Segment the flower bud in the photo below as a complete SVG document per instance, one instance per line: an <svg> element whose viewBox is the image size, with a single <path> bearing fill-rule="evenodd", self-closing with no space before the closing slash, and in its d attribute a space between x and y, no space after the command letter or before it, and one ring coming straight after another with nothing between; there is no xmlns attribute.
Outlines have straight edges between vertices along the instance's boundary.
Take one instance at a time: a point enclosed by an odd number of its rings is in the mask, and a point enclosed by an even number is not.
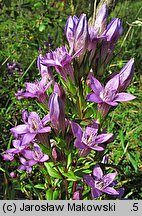
<svg viewBox="0 0 142 216"><path fill-rule="evenodd" d="M56 92L52 93L52 94L49 99L49 103L48 104L50 112L50 119L53 126L58 132L61 131L64 133L65 129L65 110L63 100L59 97L58 93L54 93Z"/></svg>

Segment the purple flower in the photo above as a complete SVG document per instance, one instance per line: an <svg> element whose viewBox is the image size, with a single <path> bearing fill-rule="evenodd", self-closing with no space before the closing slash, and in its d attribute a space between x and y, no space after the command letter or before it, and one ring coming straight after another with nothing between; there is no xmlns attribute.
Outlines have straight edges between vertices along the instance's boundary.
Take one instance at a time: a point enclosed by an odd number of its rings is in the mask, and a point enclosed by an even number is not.
<svg viewBox="0 0 142 216"><path fill-rule="evenodd" d="M94 26L95 30L96 28L98 32L98 35L102 34L105 30L107 25L108 13L108 8L106 4L103 4L99 11L98 11L95 22Z"/></svg>
<svg viewBox="0 0 142 216"><path fill-rule="evenodd" d="M10 161L14 160L15 153L16 154L22 153L22 151L28 147L27 145L23 145L21 144L21 140L13 140L13 142L12 143L14 148L9 149L4 152L7 153L2 155L5 161L6 160L10 160Z"/></svg>
<svg viewBox="0 0 142 216"><path fill-rule="evenodd" d="M29 150L29 149L23 151L22 154L26 159L28 159L30 164L34 165L38 163L42 163L48 160L49 158L49 156L45 154L44 155L40 148L36 143L34 143L33 150Z"/></svg>
<svg viewBox="0 0 142 216"><path fill-rule="evenodd" d="M103 192L109 194L109 195L113 195L118 196L119 194L119 192L115 190L112 186L115 185L114 180L117 174L116 172L103 175L103 172L101 168L98 164L96 164L93 170L93 174L87 175L84 176L84 179L88 186L90 186L92 189L91 193L92 193L93 198L97 198L102 195Z"/></svg>
<svg viewBox="0 0 142 216"><path fill-rule="evenodd" d="M92 149L96 151L103 151L105 149L105 145L102 145L109 141L109 139L114 135L110 133L111 134L106 133L102 133L98 135L99 125L95 121L91 124L86 127L84 131L82 129L78 124L72 121L71 124L72 131L75 137L77 138L74 143L74 146L82 150L90 150Z"/></svg>
<svg viewBox="0 0 142 216"><path fill-rule="evenodd" d="M17 98L20 97L19 99L23 98L22 97L26 98L30 97L31 98L36 98L42 103L45 105L47 105L47 101L48 97L46 92L49 87L51 86L52 82L51 80L49 83L46 75L44 75L41 80L42 81L37 81L34 83L30 83L26 82L26 84L25 82L26 88L25 92L21 91L23 92L17 92L19 93L15 94Z"/></svg>
<svg viewBox="0 0 142 216"><path fill-rule="evenodd" d="M51 128L45 126L46 124L49 120L49 115L47 115L41 120L39 116L36 112L32 112L28 115L29 114L25 111L23 111L27 113L23 113L23 120L25 124L22 124L12 128L11 129L10 131L12 132L15 138L19 138L17 137L22 136L22 145L26 145L33 141L36 137L37 135L41 135L49 133L51 130Z"/></svg>
<svg viewBox="0 0 142 216"><path fill-rule="evenodd" d="M12 178L16 178L17 174L16 176L16 172L11 172L10 175Z"/></svg>
<svg viewBox="0 0 142 216"><path fill-rule="evenodd" d="M65 31L67 39L69 43L70 48L73 49L74 45L75 35L75 31L77 24L79 20L77 16L74 15L73 17L71 16L69 16L67 22L66 21Z"/></svg>
<svg viewBox="0 0 142 216"><path fill-rule="evenodd" d="M65 110L64 103L62 99L58 94L59 93L53 92L55 93L52 93L49 99L49 103L48 104L50 112L50 119L52 124L54 128L57 132L62 131L64 134L65 128Z"/></svg>
<svg viewBox="0 0 142 216"><path fill-rule="evenodd" d="M120 80L118 89L119 91L123 91L126 90L126 89L130 83L134 75L134 59L130 59L124 66L121 70L119 74L120 78Z"/></svg>
<svg viewBox="0 0 142 216"><path fill-rule="evenodd" d="M31 163L29 162L31 161L28 161L24 158L20 158L20 161L22 165L17 169L20 170L25 170L29 173L33 172L32 171L32 166L35 164Z"/></svg>
<svg viewBox="0 0 142 216"><path fill-rule="evenodd" d="M46 65L41 64L42 55L40 54L38 57L37 61L37 65L40 73L42 77L44 76L48 77L46 78L54 82L54 78L50 67L44 66Z"/></svg>
<svg viewBox="0 0 142 216"><path fill-rule="evenodd" d="M87 47L88 39L89 35L88 30L88 26L87 19L85 14L82 14L78 20L78 17L74 16L73 17L69 16L69 17L66 24L65 30L67 39L69 43L71 50L75 50L73 51L78 52L79 50L83 50L79 53L82 54Z"/></svg>
<svg viewBox="0 0 142 216"><path fill-rule="evenodd" d="M68 52L67 48L63 46L59 48L58 48L54 51L46 54L46 56L41 58L41 64L42 64L48 67L54 66L56 70L62 77L65 81L68 81L68 78L70 78L70 80L74 81L74 71L72 66L71 63L73 59L74 58L79 55L80 50L72 56Z"/></svg>
<svg viewBox="0 0 142 216"><path fill-rule="evenodd" d="M73 197L72 200L82 200L82 191L80 190L78 190L73 193Z"/></svg>
<svg viewBox="0 0 142 216"><path fill-rule="evenodd" d="M103 4L103 5L100 9L96 17L95 23L94 21L95 20L92 20L94 23L92 23L88 25L89 35L88 46L88 50L91 51L90 61L91 61L96 51L99 40L100 41L107 36L102 36L102 34L106 28L108 15L108 9L106 4Z"/></svg>
<svg viewBox="0 0 142 216"><path fill-rule="evenodd" d="M91 76L90 77L90 85L93 91L86 96L87 101L98 103L98 110L101 111L103 116L107 114L111 106L117 106L118 104L118 102L124 102L129 101L135 99L135 96L132 95L127 93L121 92L123 93L118 93L119 85L121 79L120 74L118 74L115 76L107 82L106 86L104 88L101 84L95 77Z"/></svg>

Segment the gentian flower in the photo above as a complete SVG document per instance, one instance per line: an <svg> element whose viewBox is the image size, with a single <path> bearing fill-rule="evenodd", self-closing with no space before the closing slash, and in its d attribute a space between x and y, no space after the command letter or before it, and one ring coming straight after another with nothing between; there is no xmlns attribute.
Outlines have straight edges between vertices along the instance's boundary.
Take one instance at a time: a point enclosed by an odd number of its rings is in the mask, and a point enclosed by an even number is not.
<svg viewBox="0 0 142 216"><path fill-rule="evenodd" d="M25 124L22 124L12 128L11 129L10 131L12 132L15 138L19 138L17 137L22 136L22 145L26 145L33 141L37 136L38 134L38 139L40 136L44 136L44 134L48 134L51 130L51 128L45 126L46 124L49 120L49 115L47 115L41 120L39 116L36 112L31 112L27 117L27 113L25 110L26 114L23 113L23 120Z"/></svg>
<svg viewBox="0 0 142 216"><path fill-rule="evenodd" d="M46 75L44 75L41 80L42 81L37 81L34 83L29 83L27 82L25 83L26 87L25 92L24 91L20 92L19 92L15 94L17 98L20 97L29 98L29 97L32 98L37 98L39 101L40 102L44 104L45 105L47 105L47 101L48 97L46 92L49 87L51 86L52 82L51 80L49 83ZM22 98L18 98L20 99Z"/></svg>
<svg viewBox="0 0 142 216"><path fill-rule="evenodd" d="M107 36L102 36L102 34L106 28L108 15L108 9L106 4L103 4L96 16L95 22L94 20L90 20L93 21L89 23L88 26L89 35L88 46L88 50L91 51L90 60L91 61L94 56L95 53L97 48L98 43Z"/></svg>
<svg viewBox="0 0 142 216"><path fill-rule="evenodd" d="M78 190L73 193L73 197L72 200L82 200L83 196L82 198L82 191L80 190Z"/></svg>
<svg viewBox="0 0 142 216"><path fill-rule="evenodd" d="M22 152L22 154L25 158L29 160L30 164L34 165L38 163L42 163L48 160L49 158L49 156L45 154L44 155L39 146L40 145L38 145L35 143L34 142L33 150L31 150L27 149Z"/></svg>
<svg viewBox="0 0 142 216"><path fill-rule="evenodd" d="M98 105L98 110L101 111L103 116L107 114L111 106L117 106L118 104L118 102L124 102L129 101L135 99L135 96L132 95L127 93L121 92L123 93L118 93L119 85L121 79L120 74L118 74L115 76L107 82L106 86L104 88L101 84L95 77L91 76L90 77L90 85L93 91L86 96L87 101L89 101L97 103L99 106Z"/></svg>
<svg viewBox="0 0 142 216"><path fill-rule="evenodd" d="M62 46L63 47L58 48L54 51L46 54L46 56L41 58L41 64L46 65L44 66L51 67L51 66L55 67L56 71L60 74L65 81L68 81L68 76L70 79L70 80L74 81L74 71L72 66L71 63L73 59L74 58L79 55L80 50L77 52L72 56L71 55L68 51L66 47Z"/></svg>
<svg viewBox="0 0 142 216"><path fill-rule="evenodd" d="M74 146L80 149L85 150L90 150L92 149L96 151L103 151L105 149L105 145L102 145L109 141L110 138L112 138L113 134L109 133L102 133L98 135L99 125L99 124L94 121L93 124L88 125L84 131L82 129L78 124L72 121L71 124L72 131L74 135L76 138L75 143L74 141Z"/></svg>
<svg viewBox="0 0 142 216"><path fill-rule="evenodd" d="M87 184L89 186L92 188L92 192L91 190L92 196L93 198L97 198L102 195L103 192L108 194L111 195L118 196L119 194L119 192L115 190L112 186L113 186L114 180L117 174L116 172L103 175L103 172L101 168L98 164L96 164L93 170L93 171L92 175L86 175L84 176L84 180Z"/></svg>
<svg viewBox="0 0 142 216"><path fill-rule="evenodd" d="M132 80L132 79L134 75L134 59L130 59L124 66L121 70L119 74L120 78L119 86L118 89L119 91L123 91L126 90L126 89Z"/></svg>
<svg viewBox="0 0 142 216"><path fill-rule="evenodd" d="M20 160L20 162L23 164L17 169L21 170L25 170L29 172L30 174L32 171L32 166L38 163L42 163L48 160L49 158L49 156L45 154L43 154L39 146L35 143L34 142L33 150L31 150L27 149L22 152L22 155L26 158L21 157ZM29 160L26 160L27 159Z"/></svg>
<svg viewBox="0 0 142 216"><path fill-rule="evenodd" d="M26 145L22 145L21 142L22 144L21 140L13 140L13 142L12 143L14 148L9 149L4 152L7 153L2 155L5 161L6 160L10 160L10 161L14 160L15 153L16 154L18 154L23 152L28 146Z"/></svg>
<svg viewBox="0 0 142 216"><path fill-rule="evenodd" d="M42 77L46 76L48 78L46 79L50 79L49 80L54 82L54 79L53 74L51 70L51 68L46 66L41 63L42 56L41 53L38 57L37 62L38 69Z"/></svg>
<svg viewBox="0 0 142 216"><path fill-rule="evenodd" d="M20 160L20 161L22 165L17 169L20 170L25 170L29 173L33 172L32 171L32 166L34 165L33 162L27 161L26 159L21 157Z"/></svg>
<svg viewBox="0 0 142 216"><path fill-rule="evenodd" d="M106 4L103 4L99 11L98 12L96 16L95 22L94 25L94 29L97 29L98 33L98 35L100 35L106 30L108 15L108 8Z"/></svg>
<svg viewBox="0 0 142 216"><path fill-rule="evenodd" d="M53 92L50 97L49 100L48 104L50 112L50 119L53 126L55 130L59 132L60 131L62 131L64 134L65 128L65 111L64 102L57 92Z"/></svg>
<svg viewBox="0 0 142 216"><path fill-rule="evenodd" d="M70 15L69 17L66 24L65 30L66 36L70 46L72 52L73 51L78 52L79 50L83 50L79 53L79 55L82 54L87 47L88 39L89 35L88 30L88 26L87 19L85 14L82 14L79 18L75 16L71 17Z"/></svg>

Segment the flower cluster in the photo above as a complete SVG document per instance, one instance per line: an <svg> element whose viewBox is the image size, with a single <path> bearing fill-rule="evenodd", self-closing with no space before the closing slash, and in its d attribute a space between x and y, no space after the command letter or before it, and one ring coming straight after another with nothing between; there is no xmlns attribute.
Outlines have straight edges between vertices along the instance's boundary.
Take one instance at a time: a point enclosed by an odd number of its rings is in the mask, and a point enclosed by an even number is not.
<svg viewBox="0 0 142 216"><path fill-rule="evenodd" d="M122 25L120 19L114 17L109 24L107 23L108 17L108 10L105 3L98 13L94 22L88 22L85 13L79 17L75 16L69 16L65 28L66 37L69 45L61 46L53 51L48 49L46 54L40 53L37 62L38 68L41 75L41 80L34 83L25 82L26 89L18 91L15 95L20 100L23 98L33 98L43 105L47 113L41 120L39 114L35 112L28 113L25 109L22 113L23 124L14 127L10 130L14 137L13 143L13 147L5 151L3 155L4 160L14 161L16 154L20 159L20 163L19 170L25 170L31 173L33 165L44 163L47 168L47 174L50 179L49 184L57 178L62 179L58 183L62 189L60 197L66 194L64 198L83 199L85 195L85 189L90 187L92 198L98 198L104 193L120 197L123 188L119 189L115 180L118 172L109 173L104 175L101 166L104 161L105 151L110 142L114 141L115 137L112 133L108 133L106 128L103 128L103 124L106 117L111 111L111 107L115 108L119 102L126 102L135 99L135 96L125 92L133 77L134 73L133 67L134 63L133 58L127 62L119 73L112 73L110 78L106 74L106 80L102 79L102 75L105 75L105 69L111 58L116 44L122 33ZM85 172L83 166L87 167L88 162L88 158L92 158L89 162L90 166ZM70 195L68 191L72 186L72 191ZM52 183L54 192L56 184ZM111 166L106 163L105 166ZM83 160L82 164L79 162ZM92 172L92 165L94 167ZM91 173L87 175L84 173Z"/></svg>

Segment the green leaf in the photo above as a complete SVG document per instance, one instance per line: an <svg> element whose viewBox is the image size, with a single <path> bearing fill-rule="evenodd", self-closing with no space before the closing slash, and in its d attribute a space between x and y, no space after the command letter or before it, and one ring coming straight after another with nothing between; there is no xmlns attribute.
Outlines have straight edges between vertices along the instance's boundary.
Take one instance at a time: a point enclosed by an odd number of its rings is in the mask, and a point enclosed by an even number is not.
<svg viewBox="0 0 142 216"><path fill-rule="evenodd" d="M41 32L45 30L46 27L42 22L39 27L39 31Z"/></svg>
<svg viewBox="0 0 142 216"><path fill-rule="evenodd" d="M69 171L68 173L62 173L66 178L67 176L67 180L70 181L74 181L81 180L83 178L76 176L75 175L73 171Z"/></svg>
<svg viewBox="0 0 142 216"><path fill-rule="evenodd" d="M133 158L132 154L127 152L128 157L130 161L136 172L137 172L138 168L137 165L137 161Z"/></svg>
<svg viewBox="0 0 142 216"><path fill-rule="evenodd" d="M43 184L38 184L33 187L44 190L45 188Z"/></svg>
<svg viewBox="0 0 142 216"><path fill-rule="evenodd" d="M62 179L61 175L59 174L56 168L55 168L53 163L51 162L45 162L44 164L47 170L49 175L52 177L59 179Z"/></svg>
<svg viewBox="0 0 142 216"><path fill-rule="evenodd" d="M67 169L70 167L72 160L71 152L68 156L67 163Z"/></svg>
<svg viewBox="0 0 142 216"><path fill-rule="evenodd" d="M59 190L55 190L53 193L53 200L58 200L59 192Z"/></svg>
<svg viewBox="0 0 142 216"><path fill-rule="evenodd" d="M52 200L53 198L53 192L51 188L46 191L46 195L45 195L47 200Z"/></svg>

